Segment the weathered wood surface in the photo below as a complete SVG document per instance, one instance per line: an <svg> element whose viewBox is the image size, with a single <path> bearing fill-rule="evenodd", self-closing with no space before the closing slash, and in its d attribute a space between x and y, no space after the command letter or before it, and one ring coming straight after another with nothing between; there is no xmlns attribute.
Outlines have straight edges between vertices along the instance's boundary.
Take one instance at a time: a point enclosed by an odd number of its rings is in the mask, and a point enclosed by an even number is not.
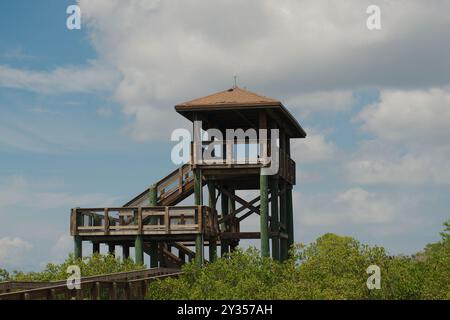
<svg viewBox="0 0 450 320"><path fill-rule="evenodd" d="M81 288L72 290L68 289L66 281L39 283L36 284L44 286L42 287L24 290L25 285L34 286L28 282L21 285L11 283L0 283L4 289L7 285L12 286L10 290L22 290L14 292L4 293L0 294L0 300L45 300L68 299L90 299L94 300L101 299L143 299L147 290L148 284L152 281L169 277L176 277L183 273L179 269L167 268L155 268L153 269L108 274L89 277L83 277L80 284Z"/></svg>
<svg viewBox="0 0 450 320"><path fill-rule="evenodd" d="M169 207L153 206L155 207L101 208L74 208L71 212L71 224L70 228L72 236L91 236L112 235L110 236L149 235L184 234L196 234L201 233L211 235L219 233L217 214L215 210L205 206L185 206ZM150 221L149 217L156 217L157 223L153 225ZM93 215L97 216L95 220L85 218ZM127 215L121 215L125 211Z"/></svg>

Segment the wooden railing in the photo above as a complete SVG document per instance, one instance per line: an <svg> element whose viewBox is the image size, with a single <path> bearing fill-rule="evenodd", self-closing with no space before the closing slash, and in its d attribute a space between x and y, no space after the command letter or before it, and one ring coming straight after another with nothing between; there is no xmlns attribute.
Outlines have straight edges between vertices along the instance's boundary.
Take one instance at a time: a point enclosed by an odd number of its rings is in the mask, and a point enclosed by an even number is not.
<svg viewBox="0 0 450 320"><path fill-rule="evenodd" d="M153 235L176 234L192 234L205 233L215 235L218 231L217 213L212 209L206 206L192 206L160 207L156 206L154 207L130 207L108 208L74 208L71 212L71 235L89 236L100 235Z"/></svg>
<svg viewBox="0 0 450 320"><path fill-rule="evenodd" d="M193 174L191 164L184 164L184 165L173 171L168 175L160 180L156 183L158 203L162 203L169 202L169 205L173 205L178 201L177 196L179 196L182 201L183 195L188 196L193 189ZM123 206L125 207L132 207L147 206L149 203L149 190L148 188Z"/></svg>
<svg viewBox="0 0 450 320"><path fill-rule="evenodd" d="M194 180L193 172L190 164L185 164L168 175L156 183L157 188L158 202L163 201L169 197L176 193L180 194L187 185Z"/></svg>
<svg viewBox="0 0 450 320"><path fill-rule="evenodd" d="M147 292L148 284L152 281L169 277L178 277L181 273L178 269L159 268L110 274L81 278L80 289L68 289L66 281L49 282L43 287L20 291L0 294L0 300L46 300L69 299L89 299L93 300L104 299L116 300L117 299L143 299ZM7 284L0 284L4 286Z"/></svg>
<svg viewBox="0 0 450 320"><path fill-rule="evenodd" d="M283 149L279 149L279 175L292 185L296 185L296 164Z"/></svg>
<svg viewBox="0 0 450 320"><path fill-rule="evenodd" d="M231 167L250 167L252 166L261 167L271 166L272 156L276 158L276 154L271 155L272 150L270 145L271 141L267 140L262 143L255 140L237 141L227 140L225 141L201 141L201 157L195 154L195 145L191 141L191 163L196 166L224 168ZM295 185L296 180L295 171L295 161L291 159L289 155L281 148L277 148L279 165L278 168L278 174L290 184ZM205 154L213 156L210 157L204 157Z"/></svg>

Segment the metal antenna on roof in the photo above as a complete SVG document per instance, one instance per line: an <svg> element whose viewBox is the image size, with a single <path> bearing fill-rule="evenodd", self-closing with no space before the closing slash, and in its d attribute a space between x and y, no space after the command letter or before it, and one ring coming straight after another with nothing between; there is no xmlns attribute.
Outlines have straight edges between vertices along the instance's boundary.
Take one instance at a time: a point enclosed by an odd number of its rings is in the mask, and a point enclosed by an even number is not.
<svg viewBox="0 0 450 320"><path fill-rule="evenodd" d="M234 88L237 88L237 77L238 76L234 75Z"/></svg>

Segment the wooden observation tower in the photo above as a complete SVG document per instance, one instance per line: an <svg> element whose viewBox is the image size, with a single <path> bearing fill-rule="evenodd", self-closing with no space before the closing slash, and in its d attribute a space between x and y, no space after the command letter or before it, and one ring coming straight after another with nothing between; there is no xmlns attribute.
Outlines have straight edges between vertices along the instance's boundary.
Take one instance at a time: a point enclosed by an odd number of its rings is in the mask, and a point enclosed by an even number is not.
<svg viewBox="0 0 450 320"><path fill-rule="evenodd" d="M282 102L236 87L224 91L176 105L175 110L193 123L193 134L189 158L187 162L122 206L113 208L75 208L71 210L71 234L74 238L76 257L82 257L82 241L91 241L94 252L99 252L100 243L107 244L111 254L115 253L116 246L122 246L123 257L129 257L130 247L134 247L136 262L143 263L145 252L150 256L150 266L179 266L189 260L195 259L199 265L204 263L204 248L208 247L210 262L216 258L219 245L222 256L235 248L241 239L261 239L261 255L284 261L288 255L288 250L294 239L292 188L295 183L295 162L291 159L290 140L294 138L306 138L306 133ZM252 214L260 215L260 230L253 232L240 232L240 223ZM236 194L240 190L259 190L259 195L253 199L247 200ZM194 204L189 206L177 204L194 193ZM207 191L204 196L203 189L206 185Z"/></svg>

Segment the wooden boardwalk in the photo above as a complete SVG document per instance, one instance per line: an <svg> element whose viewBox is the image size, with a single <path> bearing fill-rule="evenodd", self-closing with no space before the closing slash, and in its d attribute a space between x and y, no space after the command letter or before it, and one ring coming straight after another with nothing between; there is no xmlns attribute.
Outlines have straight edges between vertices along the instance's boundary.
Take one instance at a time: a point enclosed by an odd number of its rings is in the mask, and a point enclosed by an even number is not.
<svg viewBox="0 0 450 320"><path fill-rule="evenodd" d="M106 274L81 278L80 289L69 289L65 280L63 281L46 282L14 281L0 283L0 300L66 300L70 299L85 300L96 300L100 299L115 300L143 299L146 294L148 286L150 282L169 277L176 277L183 273L179 269L167 268L155 268L143 270Z"/></svg>

